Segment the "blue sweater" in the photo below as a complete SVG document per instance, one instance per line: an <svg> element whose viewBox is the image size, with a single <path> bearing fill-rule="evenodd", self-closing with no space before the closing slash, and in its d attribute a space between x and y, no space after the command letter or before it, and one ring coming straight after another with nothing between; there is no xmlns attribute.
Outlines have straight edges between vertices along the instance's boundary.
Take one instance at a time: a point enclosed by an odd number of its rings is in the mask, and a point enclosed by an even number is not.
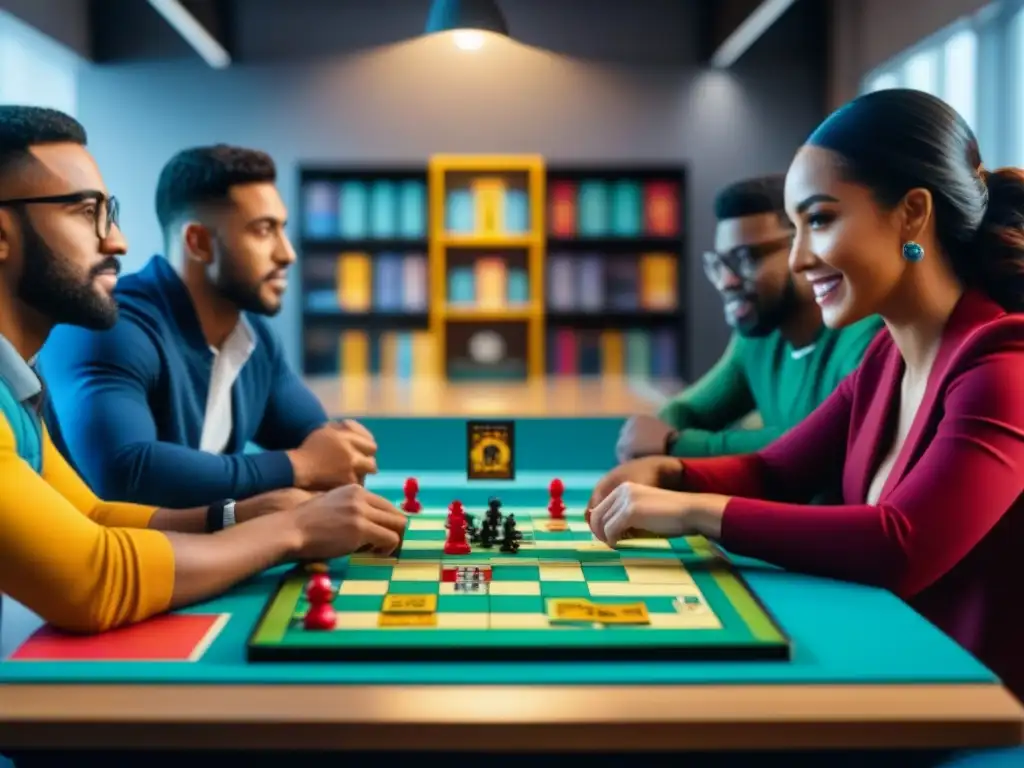
<svg viewBox="0 0 1024 768"><path fill-rule="evenodd" d="M116 292L121 316L113 329L101 332L70 326L55 327L39 356L39 369L48 390L43 413L55 445L100 498L173 508L203 506L224 498L241 499L294 484L293 469L284 451L298 447L307 435L328 421L322 405L287 365L280 342L263 317L246 314L256 339L255 349L233 385L233 433L223 456L199 450L213 360L186 287L167 260L157 255L140 272L120 278ZM247 443L259 445L265 452L244 453Z"/></svg>

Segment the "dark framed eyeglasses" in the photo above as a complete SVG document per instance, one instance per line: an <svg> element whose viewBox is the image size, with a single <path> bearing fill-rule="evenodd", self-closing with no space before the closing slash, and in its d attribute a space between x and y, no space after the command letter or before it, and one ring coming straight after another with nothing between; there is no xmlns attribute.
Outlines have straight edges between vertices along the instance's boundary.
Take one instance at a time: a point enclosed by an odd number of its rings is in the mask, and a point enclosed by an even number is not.
<svg viewBox="0 0 1024 768"><path fill-rule="evenodd" d="M754 277L762 260L784 248L791 247L793 237L788 235L774 240L760 243L739 246L727 252L706 251L703 255L703 264L705 272L709 279L716 280L722 276L722 270L727 269L735 276L742 279L749 279Z"/></svg>
<svg viewBox="0 0 1024 768"><path fill-rule="evenodd" d="M96 203L95 224L95 231L98 238L103 240L109 237L112 228L119 225L119 204L117 198L112 196L108 197L98 192L89 191L64 194L60 195L17 198L0 200L0 207L12 207L36 204L60 204L67 205L92 201Z"/></svg>

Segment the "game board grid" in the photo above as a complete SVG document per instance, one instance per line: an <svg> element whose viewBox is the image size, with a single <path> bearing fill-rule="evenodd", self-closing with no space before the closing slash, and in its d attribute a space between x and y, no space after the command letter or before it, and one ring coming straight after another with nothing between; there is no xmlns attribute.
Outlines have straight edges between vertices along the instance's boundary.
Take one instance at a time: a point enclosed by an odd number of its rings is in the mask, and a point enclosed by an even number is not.
<svg viewBox="0 0 1024 768"><path fill-rule="evenodd" d="M338 630L379 629L564 629L579 625L552 624L547 613L548 600L557 598L584 599L598 603L645 602L651 623L644 629L721 629L721 624L685 566L678 560L668 565L637 558L624 558L618 562L593 564L558 562L491 564L491 580L462 590L455 583L442 581L442 568L466 566L464 560L437 560L392 564L349 564L341 575L335 605ZM379 617L387 595L434 595L437 599L434 625L379 627ZM301 596L293 620L299 622L307 606Z"/></svg>

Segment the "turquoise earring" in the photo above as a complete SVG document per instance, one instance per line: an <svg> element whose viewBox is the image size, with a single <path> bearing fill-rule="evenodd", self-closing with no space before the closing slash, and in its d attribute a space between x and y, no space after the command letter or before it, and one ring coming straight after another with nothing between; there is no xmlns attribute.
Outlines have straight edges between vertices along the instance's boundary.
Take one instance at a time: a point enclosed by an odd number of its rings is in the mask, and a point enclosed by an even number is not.
<svg viewBox="0 0 1024 768"><path fill-rule="evenodd" d="M904 244L902 248L903 257L910 262L918 262L922 260L924 256L924 250L920 244L910 241Z"/></svg>

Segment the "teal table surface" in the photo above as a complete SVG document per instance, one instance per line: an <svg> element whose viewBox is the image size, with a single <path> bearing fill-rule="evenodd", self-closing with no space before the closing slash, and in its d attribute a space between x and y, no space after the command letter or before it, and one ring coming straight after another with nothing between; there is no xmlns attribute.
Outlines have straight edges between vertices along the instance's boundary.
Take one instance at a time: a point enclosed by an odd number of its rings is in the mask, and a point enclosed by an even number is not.
<svg viewBox="0 0 1024 768"><path fill-rule="evenodd" d="M298 684L713 684L992 683L996 680L988 670L892 594L877 589L788 573L758 562L734 557L739 570L793 641L792 659L783 661L506 663L462 662L456 658L446 663L247 663L245 644L268 597L286 568L273 569L237 587L229 593L185 612L227 614L231 617L199 662L108 662L6 661L0 664L0 682L164 683L173 684ZM417 473L425 494L435 496L435 505L459 497L468 507L486 508L486 498L497 491L503 497L532 498L535 508L546 508L549 472L526 472L513 482L478 483L466 481L464 472ZM599 472L560 472L567 489L565 500L570 506L583 504ZM405 471L378 475L369 485L387 497L400 500Z"/></svg>

